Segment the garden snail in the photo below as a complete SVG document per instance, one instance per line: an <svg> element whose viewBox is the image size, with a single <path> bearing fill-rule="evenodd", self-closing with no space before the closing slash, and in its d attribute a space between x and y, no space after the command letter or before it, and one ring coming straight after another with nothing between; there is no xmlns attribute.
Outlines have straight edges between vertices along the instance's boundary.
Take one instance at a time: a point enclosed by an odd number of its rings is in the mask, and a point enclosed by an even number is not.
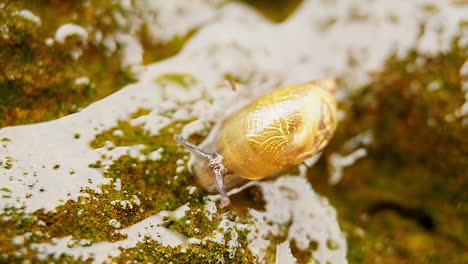
<svg viewBox="0 0 468 264"><path fill-rule="evenodd" d="M260 97L224 120L217 131L213 142L209 142L210 146L198 147L187 141L180 135L175 135L174 139L188 149L194 157L193 168L198 180L208 191L213 192L217 191L222 197L221 206L227 206L230 201L225 191L240 184L246 180L259 180L288 168L299 164L321 151L326 145L332 136L337 124L336 110L336 103L334 93L336 86L334 79L324 79L303 84L293 85L278 88Z"/></svg>

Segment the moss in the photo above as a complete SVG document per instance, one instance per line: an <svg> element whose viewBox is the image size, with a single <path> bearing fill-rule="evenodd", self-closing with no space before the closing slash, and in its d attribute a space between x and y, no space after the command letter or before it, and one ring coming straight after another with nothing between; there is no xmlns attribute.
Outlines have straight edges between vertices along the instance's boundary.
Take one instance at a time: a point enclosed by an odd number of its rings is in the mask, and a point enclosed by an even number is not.
<svg viewBox="0 0 468 264"><path fill-rule="evenodd" d="M168 228L181 234L187 237L192 237L196 238L201 239L207 236L217 229L221 219L221 215L217 214L212 215L210 220L207 216L207 212L205 211L203 206L199 205L191 208L185 212L185 216L178 219L169 219L162 225Z"/></svg>
<svg viewBox="0 0 468 264"><path fill-rule="evenodd" d="M149 143L148 140L160 140L156 137L152 137L149 132L145 130L140 126L132 126L129 121L125 121L119 120L116 127L114 127L99 134L89 143L92 148L100 148L104 146L107 141L111 142L117 146L127 146L140 144ZM116 135L115 131L121 131L124 136L120 136Z"/></svg>
<svg viewBox="0 0 468 264"><path fill-rule="evenodd" d="M53 256L40 254L35 250L30 247L31 244L50 239L50 235L42 231L45 223L40 221L35 215L27 214L21 212L21 209L11 208L4 208L4 212L0 218L0 224L2 227L3 232L0 232L0 263L92 263L92 258L85 259L81 257L77 258L64 254ZM18 239L19 235L23 239Z"/></svg>
<svg viewBox="0 0 468 264"><path fill-rule="evenodd" d="M95 136L95 138L90 143L91 148L101 148L108 142L112 143L116 146L122 146L143 145L145 146L141 153L145 155L161 148L163 148L165 153L172 153L172 151L182 151L182 147L173 140L173 135L181 131L182 127L188 122L176 122L166 127L157 135L153 135L141 126L134 126L128 121L124 120L120 120L115 127L109 129ZM195 134L189 140L196 144L200 143L203 138L201 135ZM176 160L182 157L179 155L175 155Z"/></svg>
<svg viewBox="0 0 468 264"><path fill-rule="evenodd" d="M348 116L340 123L333 139L318 164L309 170L309 179L316 190L328 197L339 213L340 223L348 234L349 256L350 263L374 263L379 259L385 259L385 263L465 263L468 257L465 253L467 232L465 219L468 214L468 197L465 190L468 183L466 175L468 160L468 127L462 125L462 118L454 114L465 101L459 74L460 68L465 61L467 49L454 46L449 52L430 57L412 51L405 59L389 58L385 70L373 76L371 83L352 95L342 106ZM325 179L313 175L327 175L327 161L332 153L346 154L353 151L346 142L351 138L363 132L371 132L373 139L370 144L361 144L357 147L365 147L368 154L353 165L345 168L342 180L336 185L329 185Z"/></svg>
<svg viewBox="0 0 468 264"><path fill-rule="evenodd" d="M234 248L230 247L226 244L219 244L209 240L201 242L200 244L188 244L186 247L180 246L174 248L163 246L154 241L148 240L142 243L138 243L135 248L126 249L122 249L122 253L119 256L112 259L114 262L121 263L171 263L175 264L190 263L200 264L221 263L230 263L249 264L257 262L256 258L248 248L245 242L238 247ZM237 240L242 242L242 239Z"/></svg>
<svg viewBox="0 0 468 264"><path fill-rule="evenodd" d="M133 80L132 73L120 63L120 45L111 54L100 39L111 37L117 32L129 30L116 21L115 14L117 13L125 17L135 15L123 9L120 4L110 0L96 2L82 1L43 1L6 1L0 9L0 24L2 25L0 43L0 127L39 122L59 118L78 111L92 102L100 99L118 90ZM177 54L186 42L195 31L191 32L185 36L179 36L168 42L149 40L143 30L135 34L140 38L144 51L144 63L152 63ZM62 43L52 41L58 27L68 23L80 25L88 30L88 41L84 41L75 36L70 36ZM41 19L41 26L14 13L23 9L30 10ZM87 77L89 82L78 83L74 81L81 77ZM53 44L45 43L49 37ZM76 58L73 54L82 53Z"/></svg>

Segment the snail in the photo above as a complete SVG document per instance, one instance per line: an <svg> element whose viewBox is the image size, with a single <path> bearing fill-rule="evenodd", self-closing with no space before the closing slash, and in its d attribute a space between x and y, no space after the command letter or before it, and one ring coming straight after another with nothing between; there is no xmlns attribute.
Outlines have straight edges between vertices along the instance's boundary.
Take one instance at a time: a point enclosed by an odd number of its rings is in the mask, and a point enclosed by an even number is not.
<svg viewBox="0 0 468 264"><path fill-rule="evenodd" d="M243 183L248 180L259 180L278 173L283 170L297 165L318 153L324 148L332 136L337 124L337 109L334 94L336 87L334 79L324 79L301 84L291 85L278 88L258 98L248 105L227 117L216 130L214 136L208 137L213 139L199 147L189 142L180 135L175 135L174 139L185 147L192 155L192 168L199 182L211 193L218 192L221 196L221 207L227 206L230 202L226 191Z"/></svg>

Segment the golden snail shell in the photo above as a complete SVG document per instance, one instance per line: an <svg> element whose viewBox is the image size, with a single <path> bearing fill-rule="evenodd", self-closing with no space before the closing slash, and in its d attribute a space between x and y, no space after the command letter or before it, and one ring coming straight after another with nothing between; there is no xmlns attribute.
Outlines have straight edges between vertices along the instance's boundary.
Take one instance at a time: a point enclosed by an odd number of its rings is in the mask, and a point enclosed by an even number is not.
<svg viewBox="0 0 468 264"><path fill-rule="evenodd" d="M229 199L226 194L226 190L234 187L245 181L244 179L253 180L261 179L285 169L299 164L321 151L331 138L336 127L337 122L336 113L337 109L334 94L336 84L332 78L307 83L282 87L262 96L224 120L219 130L214 143L214 153L207 153L183 139L180 135L175 135L175 139L186 147L195 157L194 168L196 176L201 184L211 192L216 190L223 196L222 203L223 207L229 203Z"/></svg>

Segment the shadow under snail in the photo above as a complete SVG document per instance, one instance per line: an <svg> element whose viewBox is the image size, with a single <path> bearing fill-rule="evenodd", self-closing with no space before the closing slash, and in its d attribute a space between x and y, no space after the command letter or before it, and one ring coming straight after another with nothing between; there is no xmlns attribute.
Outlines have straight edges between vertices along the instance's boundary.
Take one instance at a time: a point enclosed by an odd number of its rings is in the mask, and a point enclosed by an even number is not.
<svg viewBox="0 0 468 264"><path fill-rule="evenodd" d="M258 98L254 101L226 118L215 132L214 139L198 147L184 139L181 135L175 135L174 139L190 151L193 157L192 167L199 182L211 193L218 192L221 196L221 207L227 206L230 202L226 190L236 187L248 180L259 180L278 173L283 170L297 165L318 153L324 148L331 138L337 124L335 92L336 86L334 79L324 79L301 84L291 85L278 88Z"/></svg>

